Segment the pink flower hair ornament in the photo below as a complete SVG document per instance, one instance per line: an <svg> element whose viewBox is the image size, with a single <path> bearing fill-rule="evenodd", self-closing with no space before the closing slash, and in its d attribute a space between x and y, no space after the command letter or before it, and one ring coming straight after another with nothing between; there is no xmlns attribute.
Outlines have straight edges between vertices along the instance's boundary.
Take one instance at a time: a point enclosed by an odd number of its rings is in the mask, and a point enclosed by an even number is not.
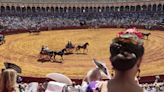
<svg viewBox="0 0 164 92"><path fill-rule="evenodd" d="M142 39L138 37L139 36L134 33L125 32L121 32L117 34L119 35L117 37L113 39L113 42L118 42L131 43L135 45L143 45L143 40Z"/></svg>

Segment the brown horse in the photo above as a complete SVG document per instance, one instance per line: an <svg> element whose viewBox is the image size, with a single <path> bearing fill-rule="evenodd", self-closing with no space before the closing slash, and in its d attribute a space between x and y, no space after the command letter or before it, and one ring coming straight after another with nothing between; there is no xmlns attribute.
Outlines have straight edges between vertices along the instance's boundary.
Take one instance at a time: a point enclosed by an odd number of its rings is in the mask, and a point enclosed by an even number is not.
<svg viewBox="0 0 164 92"><path fill-rule="evenodd" d="M80 49L83 49L83 54L86 50L88 52L87 46L90 44L87 42L85 44L81 45L77 45L75 48L76 52L80 51Z"/></svg>
<svg viewBox="0 0 164 92"><path fill-rule="evenodd" d="M151 35L150 31L149 33L142 33L144 39L146 37L147 40L150 34Z"/></svg>
<svg viewBox="0 0 164 92"><path fill-rule="evenodd" d="M57 55L61 57L61 60L63 60L63 56L65 53L66 49L65 48L59 51L53 51L54 60L56 56Z"/></svg>
<svg viewBox="0 0 164 92"><path fill-rule="evenodd" d="M48 60L51 60L54 54L54 51L50 50L44 50L44 48L42 48L40 52L40 54L39 59L46 58L48 58Z"/></svg>

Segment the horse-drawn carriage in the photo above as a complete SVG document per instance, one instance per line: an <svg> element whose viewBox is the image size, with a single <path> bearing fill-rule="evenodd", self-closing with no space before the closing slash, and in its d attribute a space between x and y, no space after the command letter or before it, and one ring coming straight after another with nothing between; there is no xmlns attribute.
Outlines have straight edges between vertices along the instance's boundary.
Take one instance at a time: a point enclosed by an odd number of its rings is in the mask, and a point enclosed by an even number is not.
<svg viewBox="0 0 164 92"><path fill-rule="evenodd" d="M70 42L68 42L65 47L66 48L64 48L61 50L57 51L51 50L46 46L47 47L43 46L42 47L39 55L39 59L37 60L51 61L57 61L56 56L60 56L61 58L60 59L62 63L63 59L63 55L68 54L73 54L74 52L74 51L78 53L82 53L80 52L79 52L82 48L83 50L82 54L83 53L87 53L88 51L87 47L89 44L87 41L85 44L74 46L76 45L74 45Z"/></svg>
<svg viewBox="0 0 164 92"><path fill-rule="evenodd" d="M51 50L46 47L42 46L42 48L40 52L40 55L39 60L52 61L56 61L56 57L57 55L60 56L62 61L63 61L63 56L65 53L66 49L65 48L59 51L57 51Z"/></svg>
<svg viewBox="0 0 164 92"><path fill-rule="evenodd" d="M40 28L36 26L37 27L32 27L28 29L28 31L30 34L34 34L39 35L40 33Z"/></svg>
<svg viewBox="0 0 164 92"><path fill-rule="evenodd" d="M83 49L83 53L86 53L88 52L87 45L88 47L89 43L87 42L83 44L75 45L73 45L69 40L65 47L67 55L68 54L73 54L74 52L79 53L81 52L78 52L82 49ZM87 51L87 52L86 52L86 51Z"/></svg>
<svg viewBox="0 0 164 92"><path fill-rule="evenodd" d="M0 35L0 45L4 44L5 42L5 36L1 34Z"/></svg>

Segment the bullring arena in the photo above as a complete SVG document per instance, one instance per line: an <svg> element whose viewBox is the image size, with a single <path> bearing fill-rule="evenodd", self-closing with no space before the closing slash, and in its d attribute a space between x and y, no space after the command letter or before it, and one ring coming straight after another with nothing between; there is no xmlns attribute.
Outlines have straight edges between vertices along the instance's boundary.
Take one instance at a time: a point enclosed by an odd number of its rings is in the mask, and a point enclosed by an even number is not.
<svg viewBox="0 0 164 92"><path fill-rule="evenodd" d="M48 31L44 31L42 32L38 35L31 35L28 33L24 33L9 35L6 36L6 43L0 46L0 58L1 64L0 62L0 67L4 67L3 62L8 61L16 64L21 67L23 72L22 75L24 76L43 77L47 74L52 72L56 72L64 74L70 77L71 78L83 78L87 71L95 66L92 61L93 57L105 63L110 71L111 71L111 67L108 57L109 59L109 44L110 44L113 37L115 37L118 32L123 31L126 29L110 28L100 28L98 29L76 29ZM156 30L150 31L142 29L138 29L139 31L144 32L151 32L151 34L148 40L144 40L145 53L142 64L141 68L141 72L142 76L158 75L163 74L164 67L164 42L163 44L164 36L163 38L164 33L161 31ZM86 54L76 54L64 55L63 58L63 63L46 61L46 62L38 62L39 54L42 45L45 45L49 47L49 49L56 50L60 50L66 46L68 40L71 40L73 44L81 44L87 42L89 43L88 49L88 53ZM59 60L60 58L59 56L55 57Z"/></svg>
<svg viewBox="0 0 164 92"><path fill-rule="evenodd" d="M106 64L107 68L102 67L103 65L98 65L96 69L101 70L108 75L107 70L109 70L110 75L106 79L106 77L97 76L98 80L106 80L115 79L118 74L120 78L124 80L124 78L132 81L124 81L131 85L127 87L132 89L131 84L139 85L135 82L137 81L143 89L153 92L164 92L164 41L164 0L0 0L0 65L1 73L0 80L3 86L3 81L6 77L3 76L8 69L8 68L12 68L18 72L11 71L18 75L13 78L18 83L20 92L47 92L52 83L48 81L55 83L62 83L67 86L66 89L70 92L86 92L90 84L89 82L92 75L91 73L89 77L90 70L96 67L95 60ZM114 41L120 40L118 41L128 43L128 46L123 47L116 42L113 52L121 59L117 65L128 69L117 69L113 64L113 68L109 60L109 47L114 37L118 36L119 31L119 38ZM143 53L141 48L139 51L131 51L134 49L129 49L129 42L136 45L142 45L140 38L144 41L145 52L140 66L139 61L136 63L133 62L141 59L139 54ZM0 86L0 91L7 92ZM61 91L65 89L65 86L62 86ZM98 90L101 88L97 87L93 90ZM96 75L101 75L99 70ZM31 86L34 82L35 89ZM128 63L121 62L128 60ZM56 92L56 87L53 86ZM127 31L129 28L131 32ZM118 57L115 57L111 60L115 59ZM112 62L112 64L116 63L118 62ZM133 80L135 76L136 80ZM94 74L93 72L93 76L96 77ZM118 84L120 85L122 81ZM76 89L76 91L71 90Z"/></svg>

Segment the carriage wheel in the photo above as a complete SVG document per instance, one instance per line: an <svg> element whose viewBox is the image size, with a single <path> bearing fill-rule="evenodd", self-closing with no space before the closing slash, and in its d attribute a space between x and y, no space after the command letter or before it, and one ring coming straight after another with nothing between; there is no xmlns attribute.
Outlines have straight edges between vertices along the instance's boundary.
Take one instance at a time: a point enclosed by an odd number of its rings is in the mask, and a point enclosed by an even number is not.
<svg viewBox="0 0 164 92"><path fill-rule="evenodd" d="M39 59L43 59L44 57L43 56L45 55L40 54L39 57Z"/></svg>

